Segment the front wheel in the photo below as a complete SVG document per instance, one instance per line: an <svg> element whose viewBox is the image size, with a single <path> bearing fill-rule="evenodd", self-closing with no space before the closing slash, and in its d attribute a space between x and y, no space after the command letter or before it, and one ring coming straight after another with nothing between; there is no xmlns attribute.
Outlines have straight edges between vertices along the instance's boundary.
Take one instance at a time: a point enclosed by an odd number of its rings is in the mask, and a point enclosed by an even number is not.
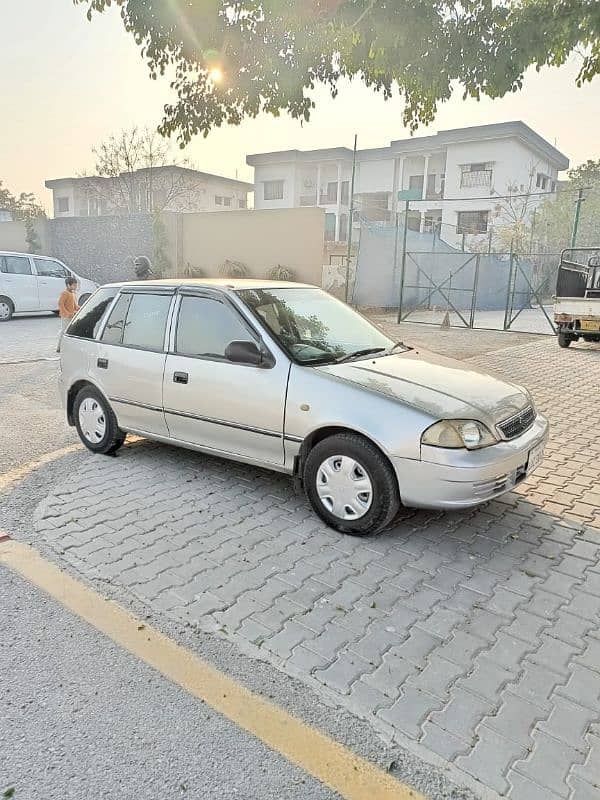
<svg viewBox="0 0 600 800"><path fill-rule="evenodd" d="M75 399L74 408L74 417L77 430L81 440L86 447L93 452L110 455L120 448L125 441L126 435L118 426L114 413L108 402L94 386L85 386L80 390Z"/></svg>
<svg viewBox="0 0 600 800"><path fill-rule="evenodd" d="M564 348L568 348L572 341L571 335L565 332L561 331L558 334L558 341L559 347Z"/></svg>
<svg viewBox="0 0 600 800"><path fill-rule="evenodd" d="M307 497L318 516L331 527L341 532L352 535L364 535L380 531L390 523L398 511L400 504L399 492L396 476L388 461L374 444L356 434L336 434L321 441L309 452L304 468L304 484Z"/></svg>

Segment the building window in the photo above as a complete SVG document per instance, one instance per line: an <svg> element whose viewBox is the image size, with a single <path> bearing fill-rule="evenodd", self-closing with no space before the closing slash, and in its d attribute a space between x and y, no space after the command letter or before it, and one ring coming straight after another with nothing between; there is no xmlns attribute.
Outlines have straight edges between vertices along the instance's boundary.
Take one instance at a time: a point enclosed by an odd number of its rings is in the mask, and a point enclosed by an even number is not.
<svg viewBox="0 0 600 800"><path fill-rule="evenodd" d="M247 202L246 198L240 198L238 201L238 207L241 209L246 209L247 207Z"/></svg>
<svg viewBox="0 0 600 800"><path fill-rule="evenodd" d="M480 234L487 233L488 229L488 223L489 211L462 211L457 213L457 234Z"/></svg>
<svg viewBox="0 0 600 800"><path fill-rule="evenodd" d="M536 183L536 187L544 191L550 188L552 183L550 178L546 175L542 173L537 173ZM554 191L551 188L550 191Z"/></svg>
<svg viewBox="0 0 600 800"><path fill-rule="evenodd" d="M418 192L420 197L422 197L423 193L424 179L424 175L413 175L409 177L409 189Z"/></svg>
<svg viewBox="0 0 600 800"><path fill-rule="evenodd" d="M468 188L489 187L492 183L492 162L478 162L474 163L460 165L461 173L461 180L460 184L461 188Z"/></svg>
<svg viewBox="0 0 600 800"><path fill-rule="evenodd" d="M335 241L336 214L332 213L325 213L325 241Z"/></svg>
<svg viewBox="0 0 600 800"><path fill-rule="evenodd" d="M349 204L349 182L350 181L346 180L341 182L341 202L344 206Z"/></svg>
<svg viewBox="0 0 600 800"><path fill-rule="evenodd" d="M327 183L327 188L326 199L328 203L333 203L337 202L338 192L338 186L337 181L332 181Z"/></svg>
<svg viewBox="0 0 600 800"><path fill-rule="evenodd" d="M348 239L348 214L343 212L340 216L339 233L338 240L345 243Z"/></svg>
<svg viewBox="0 0 600 800"><path fill-rule="evenodd" d="M264 200L272 201L273 200L283 200L284 196L284 180L272 180L270 181L265 181L263 185L263 196Z"/></svg>
<svg viewBox="0 0 600 800"><path fill-rule="evenodd" d="M224 206L230 207L231 205L231 197L225 197L224 196L223 201Z"/></svg>
<svg viewBox="0 0 600 800"><path fill-rule="evenodd" d="M65 213L69 212L69 197L57 197L57 209L58 213Z"/></svg>
<svg viewBox="0 0 600 800"><path fill-rule="evenodd" d="M223 205L223 197L221 196L215 196L215 205Z"/></svg>

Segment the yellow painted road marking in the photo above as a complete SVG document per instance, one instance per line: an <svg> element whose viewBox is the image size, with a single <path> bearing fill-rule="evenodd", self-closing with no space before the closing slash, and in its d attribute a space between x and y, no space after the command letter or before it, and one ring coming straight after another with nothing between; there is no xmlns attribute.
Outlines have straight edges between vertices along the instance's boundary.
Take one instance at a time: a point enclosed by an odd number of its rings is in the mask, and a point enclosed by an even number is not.
<svg viewBox="0 0 600 800"><path fill-rule="evenodd" d="M0 562L30 581L74 613L193 696L203 700L215 710L252 734L271 748L349 800L425 800L423 795L396 780L377 767L279 707L249 690L155 629L132 615L114 602L106 599L45 559L33 547L14 541L0 542Z"/></svg>
<svg viewBox="0 0 600 800"><path fill-rule="evenodd" d="M24 465L8 471L0 475L0 492L14 484L22 480L30 473L42 466L56 460L61 457L81 449L81 444L73 444L57 450L44 454L38 458Z"/></svg>

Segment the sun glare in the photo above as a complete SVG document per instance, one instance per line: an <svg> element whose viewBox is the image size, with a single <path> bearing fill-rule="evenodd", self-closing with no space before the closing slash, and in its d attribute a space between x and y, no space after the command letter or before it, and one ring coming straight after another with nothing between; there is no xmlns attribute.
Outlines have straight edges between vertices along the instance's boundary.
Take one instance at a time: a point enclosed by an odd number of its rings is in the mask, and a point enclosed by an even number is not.
<svg viewBox="0 0 600 800"><path fill-rule="evenodd" d="M223 72L220 68L215 66L215 67L211 68L209 72L209 77L213 83L220 83L224 78Z"/></svg>

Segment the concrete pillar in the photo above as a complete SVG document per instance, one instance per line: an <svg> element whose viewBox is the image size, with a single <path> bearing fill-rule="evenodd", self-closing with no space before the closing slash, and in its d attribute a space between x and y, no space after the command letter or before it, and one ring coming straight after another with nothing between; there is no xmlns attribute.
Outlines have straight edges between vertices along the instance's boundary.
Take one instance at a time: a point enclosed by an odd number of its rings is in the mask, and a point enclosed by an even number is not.
<svg viewBox="0 0 600 800"><path fill-rule="evenodd" d="M317 194L316 205L318 206L320 202L321 188L321 176L322 178L321 169L321 164L319 163L317 167Z"/></svg>
<svg viewBox="0 0 600 800"><path fill-rule="evenodd" d="M394 160L394 172L392 194L392 210L393 214L397 213L399 207L398 194L403 188L404 166L405 156L401 156Z"/></svg>
<svg viewBox="0 0 600 800"><path fill-rule="evenodd" d="M339 241L340 237L340 227L341 205L341 188L342 170L342 166L341 162L338 162L337 167L337 201L336 214L335 237L335 241Z"/></svg>
<svg viewBox="0 0 600 800"><path fill-rule="evenodd" d="M430 157L428 153L424 158L424 167L423 186L422 199L425 200L426 198L427 187L429 168L429 159Z"/></svg>

